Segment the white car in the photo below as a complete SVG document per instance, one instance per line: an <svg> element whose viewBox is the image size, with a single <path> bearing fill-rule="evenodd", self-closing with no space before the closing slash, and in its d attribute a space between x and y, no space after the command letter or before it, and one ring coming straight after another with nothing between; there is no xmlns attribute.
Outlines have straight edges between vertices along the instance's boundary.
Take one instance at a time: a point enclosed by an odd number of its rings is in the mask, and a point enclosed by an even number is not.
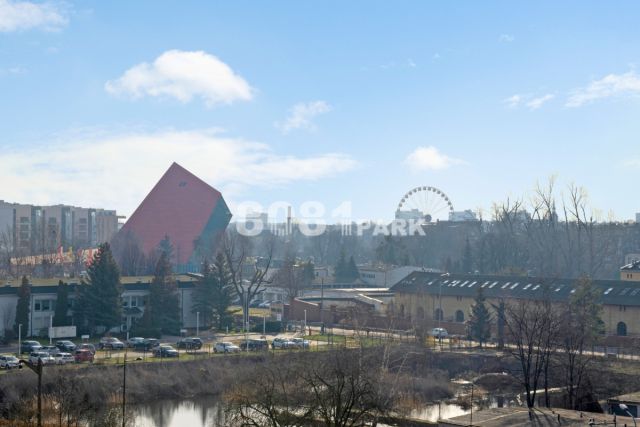
<svg viewBox="0 0 640 427"><path fill-rule="evenodd" d="M55 364L55 359L47 352L41 351L37 351L39 352L32 352L29 356L29 360L32 364L37 365L39 360L41 360L43 365Z"/></svg>
<svg viewBox="0 0 640 427"><path fill-rule="evenodd" d="M19 359L14 356L10 355L0 355L0 368L10 370L8 369L18 368L20 364Z"/></svg>
<svg viewBox="0 0 640 427"><path fill-rule="evenodd" d="M295 348L304 349L308 349L310 345L309 341L302 338L294 338L290 340Z"/></svg>
<svg viewBox="0 0 640 427"><path fill-rule="evenodd" d="M75 362L75 358L72 354L63 352L61 352L52 355L55 360L55 364L61 365L69 363L73 363Z"/></svg>
<svg viewBox="0 0 640 427"><path fill-rule="evenodd" d="M446 338L448 337L448 333L446 329L442 328L434 328L430 331L429 335L430 335L437 338Z"/></svg>
<svg viewBox="0 0 640 427"><path fill-rule="evenodd" d="M240 352L240 348L232 343L230 342L219 342L215 344L214 348L214 352L217 353L235 353Z"/></svg>
<svg viewBox="0 0 640 427"><path fill-rule="evenodd" d="M295 348L296 344L291 340L287 338L274 338L271 345L273 349L282 349Z"/></svg>

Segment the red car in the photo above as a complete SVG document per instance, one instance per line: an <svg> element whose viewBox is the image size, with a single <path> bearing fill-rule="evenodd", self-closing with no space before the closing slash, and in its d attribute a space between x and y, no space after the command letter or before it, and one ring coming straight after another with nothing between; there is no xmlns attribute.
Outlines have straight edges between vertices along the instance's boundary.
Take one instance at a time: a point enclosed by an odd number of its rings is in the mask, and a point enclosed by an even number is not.
<svg viewBox="0 0 640 427"><path fill-rule="evenodd" d="M92 363L94 360L94 355L90 350L86 349L75 350L75 361L78 363L84 362L88 362Z"/></svg>

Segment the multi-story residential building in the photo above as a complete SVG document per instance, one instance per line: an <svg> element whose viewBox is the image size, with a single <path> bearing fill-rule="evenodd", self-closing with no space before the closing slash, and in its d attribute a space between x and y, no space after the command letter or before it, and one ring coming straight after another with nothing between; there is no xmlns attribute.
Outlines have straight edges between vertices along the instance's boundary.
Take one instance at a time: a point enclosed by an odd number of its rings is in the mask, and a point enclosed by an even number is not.
<svg viewBox="0 0 640 427"><path fill-rule="evenodd" d="M64 205L45 206L0 202L0 244L7 246L22 255L31 255L56 252L60 246L77 248L94 247L101 243L109 241L118 231L118 218L116 212L111 210L84 208Z"/></svg>

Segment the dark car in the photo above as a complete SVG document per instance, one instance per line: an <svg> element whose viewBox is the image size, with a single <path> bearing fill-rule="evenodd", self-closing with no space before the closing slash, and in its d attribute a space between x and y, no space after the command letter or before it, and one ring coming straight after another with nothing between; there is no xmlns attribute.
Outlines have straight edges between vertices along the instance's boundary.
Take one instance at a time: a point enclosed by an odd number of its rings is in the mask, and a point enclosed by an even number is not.
<svg viewBox="0 0 640 427"><path fill-rule="evenodd" d="M87 362L93 363L94 359L94 353L87 349L79 349L75 351L74 360L75 358L76 363Z"/></svg>
<svg viewBox="0 0 640 427"><path fill-rule="evenodd" d="M39 351L42 347L42 345L37 341L30 340L26 341L22 341L20 348L20 353L22 354L26 353L30 353Z"/></svg>
<svg viewBox="0 0 640 427"><path fill-rule="evenodd" d="M134 343L134 350L141 351L151 351L155 349L159 344L159 340L157 339L151 338L147 338L142 341Z"/></svg>
<svg viewBox="0 0 640 427"><path fill-rule="evenodd" d="M74 353L77 347L72 341L66 340L56 341L56 347L63 352L65 352Z"/></svg>
<svg viewBox="0 0 640 427"><path fill-rule="evenodd" d="M179 357L179 352L171 346L170 345L162 344L164 345L159 345L154 351L154 356L157 357Z"/></svg>
<svg viewBox="0 0 640 427"><path fill-rule="evenodd" d="M243 351L247 351L247 346L249 351L257 351L268 350L269 344L266 339L250 339L241 343L239 346Z"/></svg>
<svg viewBox="0 0 640 427"><path fill-rule="evenodd" d="M187 337L189 338L184 338L180 339L177 343L177 347L180 349L197 350L201 349L203 346L203 342L200 338L196 337Z"/></svg>

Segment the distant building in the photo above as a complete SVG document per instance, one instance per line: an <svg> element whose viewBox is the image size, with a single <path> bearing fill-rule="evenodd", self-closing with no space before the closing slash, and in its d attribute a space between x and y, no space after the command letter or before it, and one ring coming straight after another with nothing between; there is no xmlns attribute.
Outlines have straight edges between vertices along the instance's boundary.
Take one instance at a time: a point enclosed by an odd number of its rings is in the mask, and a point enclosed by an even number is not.
<svg viewBox="0 0 640 427"><path fill-rule="evenodd" d="M636 223L640 223L640 213L636 213Z"/></svg>
<svg viewBox="0 0 640 427"><path fill-rule="evenodd" d="M51 318L55 313L57 296L58 278L52 279L40 279L30 278L32 289L30 300L29 321L27 325L23 325L29 336L45 336ZM150 275L141 277L121 277L120 281L123 287L122 298L122 324L114 330L126 332L142 317L145 307L145 301L149 293L149 286L153 279ZM193 311L193 290L197 277L189 275L178 275L174 277L177 285L180 310L181 328L196 328L196 315ZM0 336L4 336L5 330L12 328L15 320L15 312L18 299L18 291L21 281L15 280L3 283L0 289L0 313L4 313L4 318L0 324ZM73 316L77 296L76 290L79 285L79 279L62 279L69 284L69 315Z"/></svg>
<svg viewBox="0 0 640 427"><path fill-rule="evenodd" d="M77 207L66 205L40 206L26 204L10 203L0 200L0 229L1 243L24 255L48 253L56 253L61 246L65 248L73 247L78 248L94 247L109 240L116 234L118 227L118 219L115 210L109 210Z"/></svg>
<svg viewBox="0 0 640 427"><path fill-rule="evenodd" d="M532 300L539 300L545 297L545 288L551 289L549 293L553 302L566 302L575 290L576 280L574 279L456 274L443 275L435 273L421 272L413 272L389 289L394 293L394 301L389 310L407 322L439 322L451 333L464 334L469 312L480 288L489 304L497 304L501 301ZM602 315L606 335L621 337L630 336L640 336L640 277L639 280L632 279L622 280L592 280L593 285L598 291L603 310Z"/></svg>
<svg viewBox="0 0 640 427"><path fill-rule="evenodd" d="M628 281L640 281L640 259L633 259L630 263L620 268L620 276L621 280Z"/></svg>
<svg viewBox="0 0 640 427"><path fill-rule="evenodd" d="M454 222L477 221L477 219L476 215L473 211L469 210L466 210L462 211L455 211L449 212L449 221Z"/></svg>
<svg viewBox="0 0 640 427"><path fill-rule="evenodd" d="M155 250L165 237L169 238L173 246L174 263L180 272L199 271L199 265L202 258L213 253L232 216L220 192L178 164L173 163L123 226L118 235L132 234L139 242L144 253L148 254Z"/></svg>
<svg viewBox="0 0 640 427"><path fill-rule="evenodd" d="M359 265L358 269L360 276L360 280L367 285L378 288L383 287L388 287L396 283L409 274L414 271L423 271L423 268L414 266L401 266L379 265Z"/></svg>

